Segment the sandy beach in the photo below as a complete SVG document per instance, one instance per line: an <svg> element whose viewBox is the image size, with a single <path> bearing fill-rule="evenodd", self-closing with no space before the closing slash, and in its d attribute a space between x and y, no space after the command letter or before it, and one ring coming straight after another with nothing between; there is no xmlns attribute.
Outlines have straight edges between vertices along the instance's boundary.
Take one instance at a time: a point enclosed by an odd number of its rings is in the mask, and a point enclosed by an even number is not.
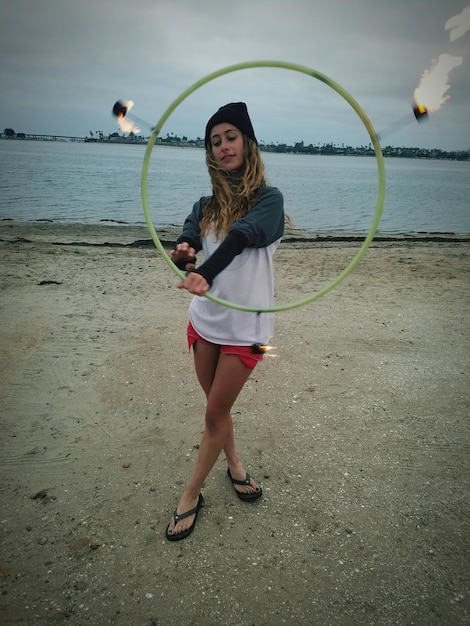
<svg viewBox="0 0 470 626"><path fill-rule="evenodd" d="M195 460L203 427L204 403L184 337L190 295L175 288L178 281L155 248L146 228L5 222L0 222L1 288L1 493L0 622L5 625L240 626L314 625L331 626L470 624L470 536L469 307L470 237L424 235L377 237L356 269L335 290L306 306L277 314L273 357L267 357L255 370L233 411L239 450L247 469L263 485L264 497L254 505L239 501L228 480L222 455L204 486L205 505L190 539L170 544L163 533ZM287 236L276 254L276 302L282 304L301 299L329 284L349 264L361 243L354 237L299 235ZM162 233L164 244L170 246L175 233Z"/></svg>

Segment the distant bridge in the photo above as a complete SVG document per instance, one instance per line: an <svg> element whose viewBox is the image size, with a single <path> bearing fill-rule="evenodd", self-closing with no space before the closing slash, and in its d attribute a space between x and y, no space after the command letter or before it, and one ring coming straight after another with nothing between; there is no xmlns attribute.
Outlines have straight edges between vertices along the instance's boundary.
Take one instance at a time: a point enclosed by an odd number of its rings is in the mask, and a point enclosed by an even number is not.
<svg viewBox="0 0 470 626"><path fill-rule="evenodd" d="M108 137L98 137L88 136L84 137L59 135L39 134L21 133L21 132L14 135L7 135L4 133L0 133L0 139L22 141L34 140L39 141L68 141L74 143L80 142L95 143L109 143L118 144L122 143L126 144L145 145L148 140L144 138Z"/></svg>
<svg viewBox="0 0 470 626"><path fill-rule="evenodd" d="M94 139L90 138L74 136L53 135L43 134L17 133L13 136L6 136L5 133L0 133L0 138L4 139L15 140L34 140L53 141L62 140L69 141L75 143L75 142L94 141Z"/></svg>
<svg viewBox="0 0 470 626"><path fill-rule="evenodd" d="M58 135L19 133L12 135L7 135L4 133L0 133L0 139L22 141L32 140L43 141L68 141L73 143L80 142L93 143L112 144L145 145L148 143L148 138L140 137L126 137L122 136L110 137L99 137L89 136L83 137ZM156 144L167 146L186 147L203 147L203 142L200 140L196 142L192 141L183 143L173 141L169 142L161 138L157 138Z"/></svg>

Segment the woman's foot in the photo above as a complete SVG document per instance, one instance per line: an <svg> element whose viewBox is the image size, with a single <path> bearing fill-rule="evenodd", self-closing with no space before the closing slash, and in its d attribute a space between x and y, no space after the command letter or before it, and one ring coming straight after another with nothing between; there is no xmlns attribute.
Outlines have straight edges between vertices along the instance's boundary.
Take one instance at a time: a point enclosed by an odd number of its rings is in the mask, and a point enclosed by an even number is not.
<svg viewBox="0 0 470 626"><path fill-rule="evenodd" d="M168 540L173 541L177 541L185 538L191 534L194 529L199 511L202 507L204 502L202 494L199 494L196 499L190 496L183 495L177 507L174 512L165 533Z"/></svg>
<svg viewBox="0 0 470 626"><path fill-rule="evenodd" d="M262 489L244 469L240 464L236 469L228 467L227 474L239 498L245 501L252 501L256 500L262 496Z"/></svg>

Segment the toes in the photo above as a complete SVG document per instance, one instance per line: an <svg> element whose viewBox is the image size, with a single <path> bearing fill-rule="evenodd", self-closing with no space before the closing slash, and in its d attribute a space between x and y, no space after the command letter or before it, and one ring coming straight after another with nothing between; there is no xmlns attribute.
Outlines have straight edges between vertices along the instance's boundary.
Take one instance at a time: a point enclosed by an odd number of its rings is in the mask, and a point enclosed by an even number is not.
<svg viewBox="0 0 470 626"><path fill-rule="evenodd" d="M252 493L256 493L260 491L260 487L259 486L250 484L251 485L243 486L237 486L237 490L241 493L248 494Z"/></svg>
<svg viewBox="0 0 470 626"><path fill-rule="evenodd" d="M172 524L170 524L170 526L168 530L168 533L172 535L177 535L182 533L188 529L191 525L191 524L187 522L189 521L185 519L186 520L174 524L174 520L172 520Z"/></svg>

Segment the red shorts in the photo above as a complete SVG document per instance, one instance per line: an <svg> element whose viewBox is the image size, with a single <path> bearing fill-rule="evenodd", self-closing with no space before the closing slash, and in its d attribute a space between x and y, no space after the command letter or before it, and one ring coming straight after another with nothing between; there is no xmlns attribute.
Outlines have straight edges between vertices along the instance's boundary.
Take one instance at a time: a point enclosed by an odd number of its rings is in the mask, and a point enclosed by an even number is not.
<svg viewBox="0 0 470 626"><path fill-rule="evenodd" d="M232 354L238 356L245 366L251 369L254 369L257 363L263 359L264 354L259 354L253 353L251 346L218 345L220 352L226 354ZM189 350L196 341L199 341L206 344L215 345L205 339L199 335L190 322L189 321L187 329L187 337Z"/></svg>

